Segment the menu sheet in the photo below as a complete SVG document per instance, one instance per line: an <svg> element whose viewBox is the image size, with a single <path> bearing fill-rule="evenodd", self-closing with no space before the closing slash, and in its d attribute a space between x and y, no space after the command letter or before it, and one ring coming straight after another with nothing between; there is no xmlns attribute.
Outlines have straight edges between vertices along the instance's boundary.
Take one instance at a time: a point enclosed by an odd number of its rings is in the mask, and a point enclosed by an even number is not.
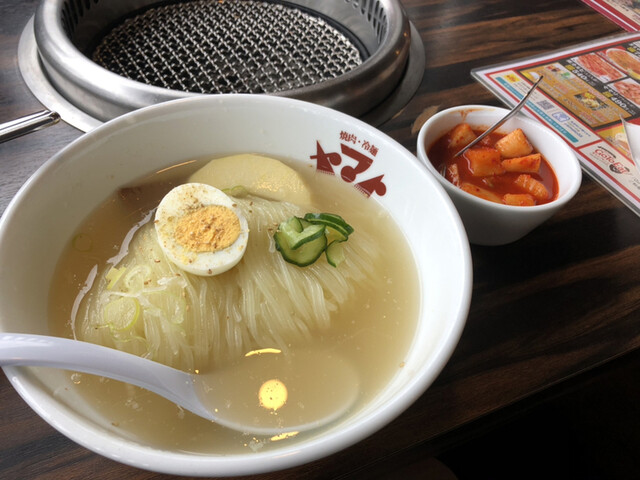
<svg viewBox="0 0 640 480"><path fill-rule="evenodd" d="M636 31L640 30L640 0L581 0L586 4L605 16L623 28L628 31Z"/></svg>
<svg viewBox="0 0 640 480"><path fill-rule="evenodd" d="M632 158L621 118L640 126L640 32L618 35L542 55L507 63L475 69L471 74L510 107L517 104L529 90L539 75L544 77L538 88L530 97L522 111L548 126L566 141L575 151L584 171L606 188L640 216L640 170Z"/></svg>

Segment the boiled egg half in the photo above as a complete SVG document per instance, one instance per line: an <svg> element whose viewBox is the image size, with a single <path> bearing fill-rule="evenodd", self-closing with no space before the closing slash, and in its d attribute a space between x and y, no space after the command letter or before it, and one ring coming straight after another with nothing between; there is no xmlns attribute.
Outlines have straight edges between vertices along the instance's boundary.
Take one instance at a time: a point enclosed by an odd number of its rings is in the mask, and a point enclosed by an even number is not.
<svg viewBox="0 0 640 480"><path fill-rule="evenodd" d="M170 261L185 271L202 276L210 276L222 273L235 266L241 259L247 247L249 231L247 222L235 203L231 198L217 188L201 183L187 183L176 187L166 194L158 206L155 217L155 228L160 246Z"/></svg>

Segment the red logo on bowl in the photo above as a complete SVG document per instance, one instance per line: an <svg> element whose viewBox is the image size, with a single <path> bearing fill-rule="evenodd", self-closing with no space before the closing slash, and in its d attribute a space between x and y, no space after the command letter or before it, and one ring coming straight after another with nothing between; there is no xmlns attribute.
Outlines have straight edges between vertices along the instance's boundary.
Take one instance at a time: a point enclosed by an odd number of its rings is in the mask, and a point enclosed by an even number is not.
<svg viewBox="0 0 640 480"><path fill-rule="evenodd" d="M360 142L355 135L343 131L340 135L340 153L336 152L325 152L318 140L316 143L316 154L309 157L316 160L316 168L319 172L332 175L335 175L334 167L342 166L339 171L341 178L348 183L353 183L354 187L356 188L368 197L374 193L382 197L386 192L386 186L382 180L384 175L380 175L372 178L361 180L363 174L370 168L374 161L373 157L377 155L378 151L377 147L369 142L365 141ZM370 155L370 156L348 145L347 143L358 145ZM354 183L358 178L359 182ZM345 161L343 165L343 158Z"/></svg>

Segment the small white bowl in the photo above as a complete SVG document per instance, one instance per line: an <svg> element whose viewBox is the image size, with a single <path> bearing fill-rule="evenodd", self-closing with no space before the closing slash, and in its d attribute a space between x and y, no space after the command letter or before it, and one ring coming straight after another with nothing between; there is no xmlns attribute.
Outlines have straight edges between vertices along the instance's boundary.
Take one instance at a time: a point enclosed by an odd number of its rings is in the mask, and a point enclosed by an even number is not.
<svg viewBox="0 0 640 480"><path fill-rule="evenodd" d="M465 105L444 110L429 118L421 128L417 141L417 156L427 169L443 186L453 201L463 221L470 242L479 245L501 245L513 242L521 238L553 215L573 197L580 187L582 175L579 163L572 149L554 132L540 123L521 115L517 115L501 126L498 130L506 133L520 127L534 146L545 158L552 167L557 178L559 191L556 199L546 204L527 207L520 207L500 204L481 199L462 190L445 179L436 169L428 157L427 152L434 142L459 123L466 122L475 128L488 128L509 112L505 108L477 105Z"/></svg>
<svg viewBox="0 0 640 480"><path fill-rule="evenodd" d="M376 193L368 197L392 215L406 239L418 269L419 315L416 328L402 367L382 390L368 402L325 429L299 440L276 443L270 451L247 451L240 454L216 453L215 444L207 454L189 452L179 444L163 450L127 436L90 402L75 392L67 374L58 370L16 367L4 368L9 380L29 405L50 424L76 442L111 459L148 470L190 476L222 476L245 475L287 468L323 457L358 442L394 419L424 392L446 364L461 335L471 299L472 274L469 244L457 211L440 185L424 170L414 155L382 132L350 116L309 103L274 96L218 95L174 101L145 108L118 118L79 138L44 164L20 190L0 220L0 265L7 274L0 276L0 332L48 334L48 295L52 275L60 254L80 222L118 188L147 174L190 159L251 152L292 160L302 168L316 168L319 144L327 154L335 152L325 167L334 170L337 181L359 183L376 178ZM354 171L366 155L372 160L354 182L352 176L340 174ZM345 145L354 152L355 158L338 154Z"/></svg>

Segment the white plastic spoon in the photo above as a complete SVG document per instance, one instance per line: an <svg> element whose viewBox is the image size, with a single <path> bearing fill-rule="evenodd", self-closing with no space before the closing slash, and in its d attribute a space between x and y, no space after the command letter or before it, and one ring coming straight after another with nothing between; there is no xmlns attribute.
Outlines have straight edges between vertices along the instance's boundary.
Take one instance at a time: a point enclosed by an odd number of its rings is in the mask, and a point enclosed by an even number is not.
<svg viewBox="0 0 640 480"><path fill-rule="evenodd" d="M0 333L0 366L43 366L94 374L129 383L147 389L164 397L200 416L232 429L244 432L272 435L318 428L343 415L353 404L358 393L358 378L353 367L341 356L326 350L299 350L284 354L272 349L252 352L236 363L210 373L191 374L133 355L110 348L65 338L26 334Z"/></svg>

